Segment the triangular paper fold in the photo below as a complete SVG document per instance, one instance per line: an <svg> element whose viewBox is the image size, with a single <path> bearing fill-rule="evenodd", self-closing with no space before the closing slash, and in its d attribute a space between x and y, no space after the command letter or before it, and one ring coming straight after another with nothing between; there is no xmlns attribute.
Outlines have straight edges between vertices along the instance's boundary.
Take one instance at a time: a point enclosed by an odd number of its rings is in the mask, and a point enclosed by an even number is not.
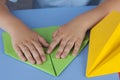
<svg viewBox="0 0 120 80"><path fill-rule="evenodd" d="M35 65L37 64L33 65L28 62L24 62L26 63L45 72L46 72L54 76L56 76L60 75L63 71L72 61L75 57L74 57L70 55L65 59L56 59L55 56L57 49L57 48L50 54L52 55L47 55L47 61L41 65ZM12 46L11 39L9 35L9 34L4 32L3 35L4 49L6 54L18 60L20 60L13 48ZM52 33L59 27L50 27L46 28L40 28L32 29L35 31L43 37L49 42L53 41L52 40ZM88 42L88 37L86 37L82 44L81 49L80 47L80 51L85 47Z"/></svg>
<svg viewBox="0 0 120 80"><path fill-rule="evenodd" d="M119 72L120 70L120 46L119 48L120 44L120 12L113 11L112 13L111 13L106 17L91 30L90 37L89 49L88 58L86 73L87 78L88 77L91 77L103 75Z"/></svg>

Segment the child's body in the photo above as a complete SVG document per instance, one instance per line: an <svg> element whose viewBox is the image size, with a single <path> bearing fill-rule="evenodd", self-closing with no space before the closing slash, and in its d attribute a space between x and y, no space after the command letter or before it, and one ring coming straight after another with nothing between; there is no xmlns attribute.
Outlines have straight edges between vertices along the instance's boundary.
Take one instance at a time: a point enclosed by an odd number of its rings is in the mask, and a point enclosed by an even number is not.
<svg viewBox="0 0 120 80"><path fill-rule="evenodd" d="M95 5L99 4L102 0L17 0L19 1L15 0L9 0L10 3L11 1L13 5L11 6L15 7L13 6L14 4L16 8L18 4L19 6L17 7L20 7L20 5L24 5L23 6L25 10L25 6L32 6L32 8L45 8L60 7L73 7L82 6L91 5ZM26 5L27 2L28 5Z"/></svg>
<svg viewBox="0 0 120 80"><path fill-rule="evenodd" d="M87 31L88 30L91 28L98 22L103 18L109 13L113 10L115 10L120 11L120 0L106 0L98 6L92 10L80 15L68 23L60 27L53 35L53 40L51 44L50 42L50 45L39 35L31 30L24 24L18 19L11 14L8 9L5 5L5 0L0 0L0 28L1 28L9 33L12 39L13 46L19 57L24 61L26 61L27 60L33 64L35 63L40 64L46 60L45 54L43 49L42 46L44 47L48 47L48 51L47 52L48 54L52 52L52 51L56 46L56 45L60 43L60 44L57 55L55 56L58 58L64 58L68 55L69 51L73 48L73 56L75 56L77 55L82 42ZM85 3L90 0L87 0L52 0L37 0L41 2L41 6L43 6L41 1L56 1L56 2L63 1L67 2L72 1L76 2L77 6L80 4L76 1L87 1ZM62 5L67 5L65 4L59 4ZM57 6L58 5L52 4L53 5ZM46 3L48 2L44 2Z"/></svg>

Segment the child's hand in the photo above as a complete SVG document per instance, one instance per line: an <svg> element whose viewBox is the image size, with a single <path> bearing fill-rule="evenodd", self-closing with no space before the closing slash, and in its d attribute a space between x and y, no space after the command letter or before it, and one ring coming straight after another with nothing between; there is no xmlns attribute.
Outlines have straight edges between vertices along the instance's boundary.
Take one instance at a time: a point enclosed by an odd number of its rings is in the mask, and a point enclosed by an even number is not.
<svg viewBox="0 0 120 80"><path fill-rule="evenodd" d="M56 54L56 58L65 58L72 49L73 47L73 50L72 55L75 56L77 55L80 48L82 42L86 33L87 29L86 29L82 26L80 25L79 20L76 19L67 24L59 28L53 35L53 41L50 45L47 52L48 54L52 52L55 47L59 44L60 44L57 55Z"/></svg>
<svg viewBox="0 0 120 80"><path fill-rule="evenodd" d="M28 61L33 64L37 63L35 64L40 64L46 60L45 54L43 49L42 46L47 47L48 47L48 43L40 36L36 33L28 29L23 29L24 30L19 30L15 31L13 35L12 36L12 40L13 46L19 57L24 61L28 60ZM21 29L23 28L19 28Z"/></svg>

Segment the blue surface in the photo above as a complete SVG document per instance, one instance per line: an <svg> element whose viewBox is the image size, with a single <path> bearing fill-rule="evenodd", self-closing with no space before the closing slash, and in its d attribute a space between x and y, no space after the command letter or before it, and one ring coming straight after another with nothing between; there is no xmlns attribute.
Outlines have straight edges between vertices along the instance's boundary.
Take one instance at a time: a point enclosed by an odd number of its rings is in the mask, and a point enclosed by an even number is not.
<svg viewBox="0 0 120 80"><path fill-rule="evenodd" d="M2 36L2 30L0 30L0 80L119 80L118 73L99 77L91 78L87 79L85 76L86 63L87 59L87 55L88 47L86 47L78 57L71 63L59 77L54 77L37 69L30 66L14 59L6 55L5 55L3 47ZM23 11L25 10L17 11L13 12L13 14L19 18L27 25L31 28L37 28L51 26L55 26L62 25L66 23L72 19L80 14L89 10L95 7L89 6L89 7L69 8L61 8L43 9L29 10Z"/></svg>

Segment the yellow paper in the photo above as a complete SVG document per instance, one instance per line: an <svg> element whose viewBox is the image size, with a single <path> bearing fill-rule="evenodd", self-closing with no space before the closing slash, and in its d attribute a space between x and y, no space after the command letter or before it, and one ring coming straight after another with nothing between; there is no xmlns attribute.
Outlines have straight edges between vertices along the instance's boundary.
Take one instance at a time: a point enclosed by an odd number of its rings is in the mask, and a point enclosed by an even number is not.
<svg viewBox="0 0 120 80"><path fill-rule="evenodd" d="M114 11L111 13L106 17L91 30L90 37L89 49L87 66L86 72L86 76L88 77L92 77L97 76L109 74L119 72L120 70L120 12Z"/></svg>

